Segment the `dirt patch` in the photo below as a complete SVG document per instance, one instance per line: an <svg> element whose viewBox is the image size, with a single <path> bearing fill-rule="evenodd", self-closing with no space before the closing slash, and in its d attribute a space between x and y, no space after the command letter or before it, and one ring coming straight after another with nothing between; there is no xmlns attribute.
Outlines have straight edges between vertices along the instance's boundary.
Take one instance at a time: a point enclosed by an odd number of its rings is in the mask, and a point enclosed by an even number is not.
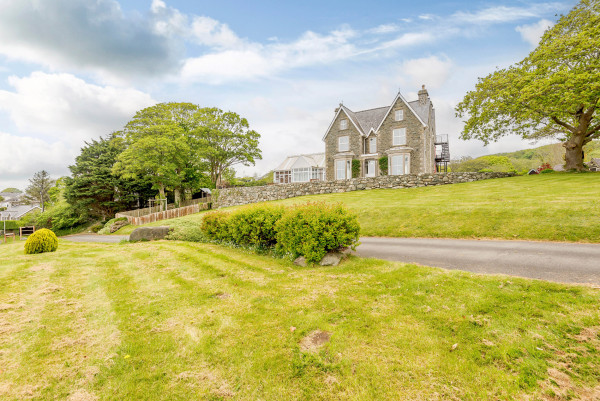
<svg viewBox="0 0 600 401"><path fill-rule="evenodd" d="M40 293L41 295L53 293L61 290L62 288L63 287L53 284L47 284L47 285L41 288Z"/></svg>
<svg viewBox="0 0 600 401"><path fill-rule="evenodd" d="M4 311L12 309L20 309L24 307L24 305L22 304L16 304L4 303L0 303L0 311Z"/></svg>
<svg viewBox="0 0 600 401"><path fill-rule="evenodd" d="M222 300L230 298L231 296L230 294L226 293L218 292L220 293L215 294L215 297Z"/></svg>
<svg viewBox="0 0 600 401"><path fill-rule="evenodd" d="M584 328L578 335L574 335L573 338L579 342L589 342L594 340L598 340L598 335L600 331L600 326L596 326L592 327Z"/></svg>
<svg viewBox="0 0 600 401"><path fill-rule="evenodd" d="M332 335L328 332L319 330L315 330L309 334L300 341L300 348L302 352L317 353L330 339Z"/></svg>
<svg viewBox="0 0 600 401"><path fill-rule="evenodd" d="M235 394L230 385L226 381L222 380L215 374L209 370L196 372L190 371L182 372L176 376L176 381L185 383L194 387L208 387L211 393L222 398L232 398Z"/></svg>
<svg viewBox="0 0 600 401"><path fill-rule="evenodd" d="M93 401L98 400L98 397L88 392L87 390L83 389L78 389L67 398L67 401Z"/></svg>

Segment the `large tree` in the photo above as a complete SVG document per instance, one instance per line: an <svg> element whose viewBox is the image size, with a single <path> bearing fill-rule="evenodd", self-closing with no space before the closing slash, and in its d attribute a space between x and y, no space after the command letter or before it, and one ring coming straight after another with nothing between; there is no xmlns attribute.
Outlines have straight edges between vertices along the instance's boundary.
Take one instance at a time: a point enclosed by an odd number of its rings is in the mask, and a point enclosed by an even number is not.
<svg viewBox="0 0 600 401"><path fill-rule="evenodd" d="M198 158L190 146L189 133L193 128L194 122L193 115L199 107L190 103L162 103L144 109L136 113L133 119L124 127L123 136L127 148L119 157L113 169L114 173L126 178L131 178L145 176L149 177L153 185L159 192L161 198L165 198L165 190L170 189L174 190L176 203L179 203L181 191L186 185L186 177L193 176L193 170L198 168Z"/></svg>
<svg viewBox="0 0 600 401"><path fill-rule="evenodd" d="M78 210L83 210L89 217L105 219L120 211L134 208L139 198L151 197L151 186L146 178L125 179L111 173L119 154L123 152L125 148L122 138L113 134L107 138L101 138L87 142L81 150L81 154L75 159L75 164L69 167L73 177L67 177L65 182L66 186L64 195L68 203Z"/></svg>
<svg viewBox="0 0 600 401"><path fill-rule="evenodd" d="M259 147L260 134L250 128L247 120L232 112L224 112L217 108L202 108L195 113L195 128L194 133L195 143L194 148L198 150L199 154L208 165L211 180L216 187L220 186L223 174L228 169L238 164L247 165L254 165L256 159L262 159Z"/></svg>
<svg viewBox="0 0 600 401"><path fill-rule="evenodd" d="M35 173L33 177L29 181L29 185L26 190L26 195L25 199L29 201L34 201L39 203L43 213L45 209L45 204L49 199L49 190L53 187L55 182L45 170L40 171Z"/></svg>
<svg viewBox="0 0 600 401"><path fill-rule="evenodd" d="M600 0L583 0L566 15L561 16L557 24L545 32L538 46L522 61L505 69L498 70L479 81L474 91L470 91L456 109L458 117L467 117L461 139L477 138L487 144L509 134L517 134L526 139L559 138L565 148L565 170L583 170L583 146L596 138L600 138Z"/></svg>

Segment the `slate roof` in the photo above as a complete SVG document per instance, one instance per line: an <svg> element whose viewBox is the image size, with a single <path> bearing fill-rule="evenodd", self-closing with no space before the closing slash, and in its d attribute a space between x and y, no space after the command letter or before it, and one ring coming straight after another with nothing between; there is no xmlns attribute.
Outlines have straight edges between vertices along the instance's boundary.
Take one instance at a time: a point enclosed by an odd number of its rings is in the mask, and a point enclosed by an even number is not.
<svg viewBox="0 0 600 401"><path fill-rule="evenodd" d="M290 170L294 168L304 168L308 167L325 168L325 153L318 153L314 154L310 154L290 156L285 159L274 171L281 171Z"/></svg>
<svg viewBox="0 0 600 401"><path fill-rule="evenodd" d="M376 131L386 116L388 111L390 110L390 106L386 106L354 112L344 105L341 105L341 109L345 112L361 132L363 135L367 136L372 129ZM429 121L429 115L431 102L427 101L425 104L421 104L418 99L410 102L406 102L409 106L426 125Z"/></svg>
<svg viewBox="0 0 600 401"><path fill-rule="evenodd" d="M40 209L40 207L36 205L20 205L16 206L13 206L4 211L0 211L0 218L5 219L7 218L11 220L15 220L32 211L36 209Z"/></svg>

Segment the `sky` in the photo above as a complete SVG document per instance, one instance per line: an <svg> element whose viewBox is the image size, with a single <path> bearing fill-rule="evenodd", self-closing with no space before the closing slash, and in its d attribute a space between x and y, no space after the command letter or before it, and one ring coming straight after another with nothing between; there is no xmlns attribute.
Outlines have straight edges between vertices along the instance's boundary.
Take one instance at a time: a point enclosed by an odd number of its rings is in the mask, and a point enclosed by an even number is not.
<svg viewBox="0 0 600 401"><path fill-rule="evenodd" d="M409 101L416 99L420 85L426 85L435 108L437 134L449 134L452 158L483 155L532 147L532 143L510 136L484 147L481 142L459 140L463 122L455 116L454 108L469 90L473 90L478 78L522 60L537 44L542 33L575 5L575 1L508 0L504 1L383 1L324 0L286 1L80 0L0 0L0 190L9 186L24 189L34 172L44 169L55 178L66 175L85 142L121 129L138 110L162 102L186 102L233 111L248 119L250 127L261 134L262 159L253 166L237 166L238 176L268 173L290 155L325 151L322 139L340 101L354 111L390 105L399 90Z"/></svg>

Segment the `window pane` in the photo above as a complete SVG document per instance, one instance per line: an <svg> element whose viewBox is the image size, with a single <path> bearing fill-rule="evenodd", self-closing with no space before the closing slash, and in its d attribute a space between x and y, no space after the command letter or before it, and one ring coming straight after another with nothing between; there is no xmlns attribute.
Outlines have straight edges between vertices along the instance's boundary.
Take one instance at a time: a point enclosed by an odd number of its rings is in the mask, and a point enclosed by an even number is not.
<svg viewBox="0 0 600 401"><path fill-rule="evenodd" d="M349 149L349 138L348 136L338 137L338 151L348 151Z"/></svg>
<svg viewBox="0 0 600 401"><path fill-rule="evenodd" d="M337 161L336 162L336 179L345 179L346 166L346 162L343 160L339 160Z"/></svg>
<svg viewBox="0 0 600 401"><path fill-rule="evenodd" d="M404 168L403 163L404 159L404 155L398 155L396 156L392 156L391 161L391 174L394 175L398 175L403 174Z"/></svg>
<svg viewBox="0 0 600 401"><path fill-rule="evenodd" d="M402 145L406 145L406 128L401 128L397 129L393 129L393 145L396 146Z"/></svg>
<svg viewBox="0 0 600 401"><path fill-rule="evenodd" d="M403 120L403 110L396 110L395 113L395 121L399 121Z"/></svg>
<svg viewBox="0 0 600 401"><path fill-rule="evenodd" d="M410 171L409 155L405 155L404 158L404 172L405 174L409 174L410 173L409 169Z"/></svg>
<svg viewBox="0 0 600 401"><path fill-rule="evenodd" d="M376 153L377 151L377 142L376 138L370 138L370 153Z"/></svg>
<svg viewBox="0 0 600 401"><path fill-rule="evenodd" d="M348 121L344 119L340 121L340 129L345 130L343 129L347 129L348 125Z"/></svg>

